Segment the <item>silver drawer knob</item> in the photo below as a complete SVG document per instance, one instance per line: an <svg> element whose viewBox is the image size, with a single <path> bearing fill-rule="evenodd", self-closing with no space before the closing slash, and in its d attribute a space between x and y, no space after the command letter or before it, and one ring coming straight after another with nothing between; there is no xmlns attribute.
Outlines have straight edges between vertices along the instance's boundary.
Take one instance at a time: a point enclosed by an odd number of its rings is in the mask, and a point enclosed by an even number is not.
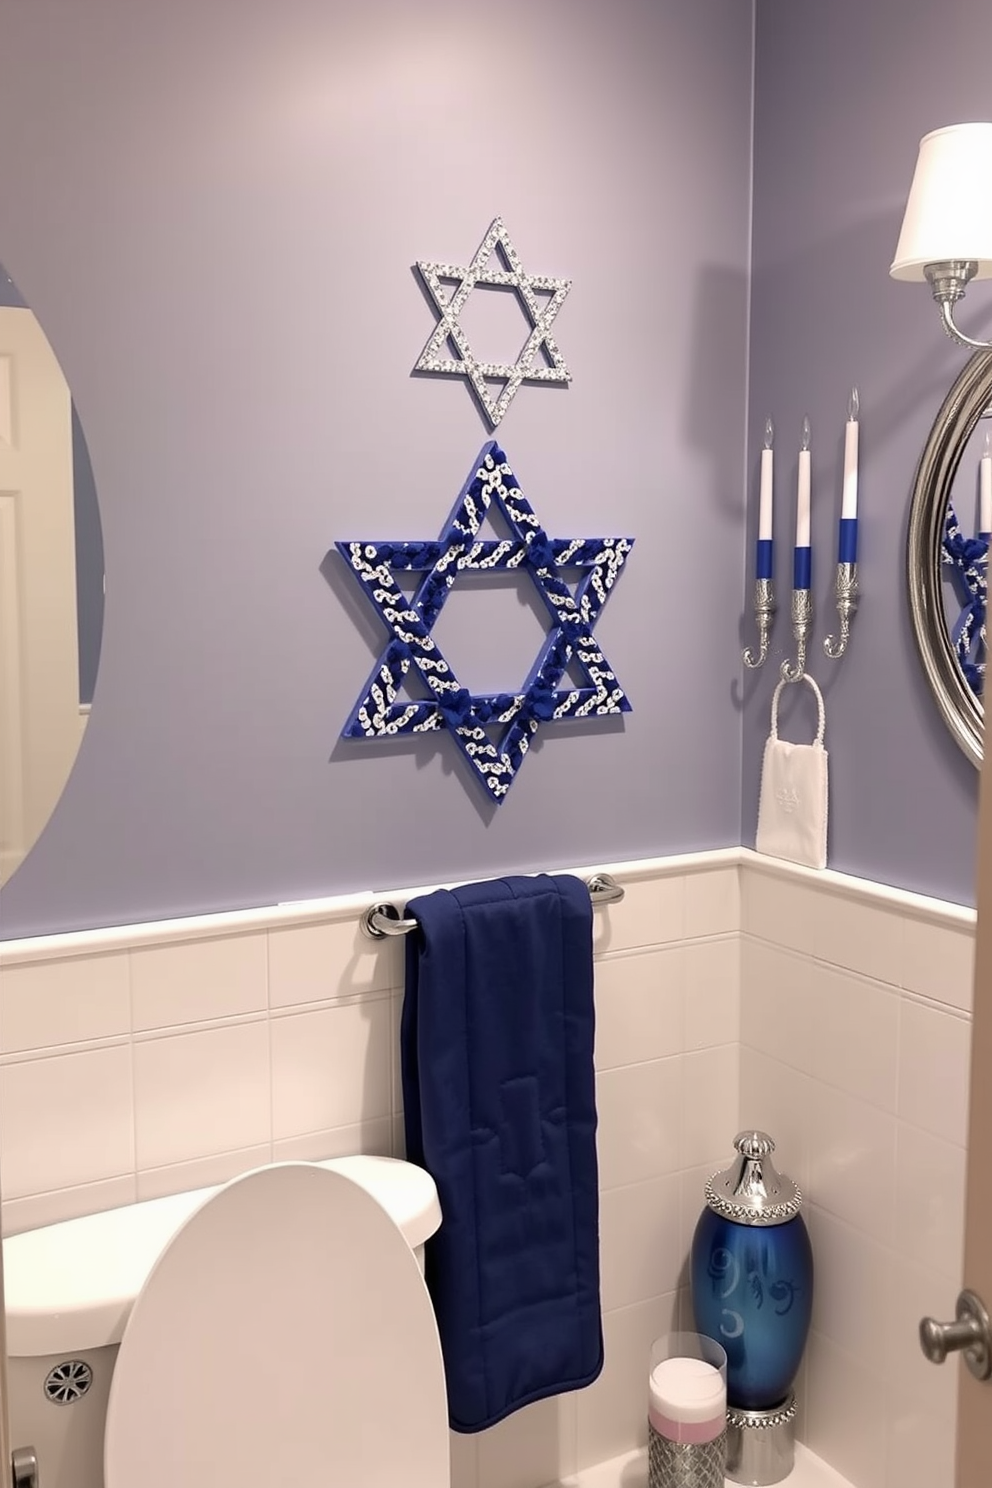
<svg viewBox="0 0 992 1488"><path fill-rule="evenodd" d="M930 1317L922 1319L919 1326L920 1343L924 1354L931 1363L942 1364L951 1352L962 1351L968 1368L977 1379L984 1380L992 1376L992 1329L987 1311L979 1296L966 1289L958 1296L955 1322L941 1323Z"/></svg>

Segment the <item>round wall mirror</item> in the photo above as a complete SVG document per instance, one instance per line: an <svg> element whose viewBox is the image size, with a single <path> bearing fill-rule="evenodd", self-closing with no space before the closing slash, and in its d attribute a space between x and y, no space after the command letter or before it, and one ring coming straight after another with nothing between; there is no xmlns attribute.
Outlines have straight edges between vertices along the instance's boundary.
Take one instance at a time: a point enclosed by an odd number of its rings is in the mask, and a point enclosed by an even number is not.
<svg viewBox="0 0 992 1488"><path fill-rule="evenodd" d="M986 430L992 431L992 352L977 352L953 384L933 424L918 465L911 497L907 553L910 606L915 636L924 669L939 708L957 743L977 767L983 754L983 693L985 684L988 535L988 497L983 515L981 468L986 448ZM992 453L987 474L992 478Z"/></svg>
<svg viewBox="0 0 992 1488"><path fill-rule="evenodd" d="M98 664L103 621L103 549L95 488L85 442L60 365L39 323L0 266L0 886L10 878L37 840L59 799L76 758L89 715Z"/></svg>

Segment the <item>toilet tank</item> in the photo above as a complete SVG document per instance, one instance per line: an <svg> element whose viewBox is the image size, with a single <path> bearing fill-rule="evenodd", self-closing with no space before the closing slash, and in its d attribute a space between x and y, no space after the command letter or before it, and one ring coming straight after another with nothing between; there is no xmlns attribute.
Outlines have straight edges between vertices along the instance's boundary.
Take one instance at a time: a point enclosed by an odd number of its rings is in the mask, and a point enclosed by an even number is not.
<svg viewBox="0 0 992 1488"><path fill-rule="evenodd" d="M9 1397L12 1446L34 1446L43 1488L102 1488L103 1430L109 1388L118 1347L135 1300L159 1255L181 1226L220 1186L215 1186L130 1205L12 1236L3 1241L9 1363ZM441 1217L435 1184L426 1171L396 1159L353 1155L316 1164L343 1173L371 1193L393 1218L422 1262L422 1245L438 1227Z"/></svg>

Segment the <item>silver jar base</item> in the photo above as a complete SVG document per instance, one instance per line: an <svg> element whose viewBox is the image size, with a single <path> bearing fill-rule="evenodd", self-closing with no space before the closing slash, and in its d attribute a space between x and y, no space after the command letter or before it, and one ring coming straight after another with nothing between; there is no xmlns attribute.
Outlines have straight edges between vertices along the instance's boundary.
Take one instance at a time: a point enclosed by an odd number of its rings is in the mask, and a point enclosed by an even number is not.
<svg viewBox="0 0 992 1488"><path fill-rule="evenodd" d="M710 1442L702 1444L683 1444L673 1443L658 1433L649 1421L649 1457L648 1488L724 1488L726 1445L726 1430Z"/></svg>
<svg viewBox="0 0 992 1488"><path fill-rule="evenodd" d="M727 1414L727 1438L726 1477L733 1482L747 1485L751 1488L767 1488L784 1480L792 1471L795 1458L795 1429L796 1401L792 1394L776 1408L763 1411L751 1411L730 1407Z"/></svg>

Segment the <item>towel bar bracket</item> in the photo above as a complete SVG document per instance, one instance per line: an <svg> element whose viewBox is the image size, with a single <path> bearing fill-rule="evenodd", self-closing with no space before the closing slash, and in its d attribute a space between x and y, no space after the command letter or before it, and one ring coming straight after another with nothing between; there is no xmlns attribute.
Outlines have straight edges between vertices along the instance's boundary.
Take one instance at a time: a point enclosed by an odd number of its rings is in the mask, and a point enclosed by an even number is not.
<svg viewBox="0 0 992 1488"><path fill-rule="evenodd" d="M379 902L369 907L362 919L362 926L366 933L374 939L402 936L417 928L417 921L412 918L402 918L394 904L387 902ZM619 902L624 898L625 889L606 873L595 873L586 881L593 905Z"/></svg>

